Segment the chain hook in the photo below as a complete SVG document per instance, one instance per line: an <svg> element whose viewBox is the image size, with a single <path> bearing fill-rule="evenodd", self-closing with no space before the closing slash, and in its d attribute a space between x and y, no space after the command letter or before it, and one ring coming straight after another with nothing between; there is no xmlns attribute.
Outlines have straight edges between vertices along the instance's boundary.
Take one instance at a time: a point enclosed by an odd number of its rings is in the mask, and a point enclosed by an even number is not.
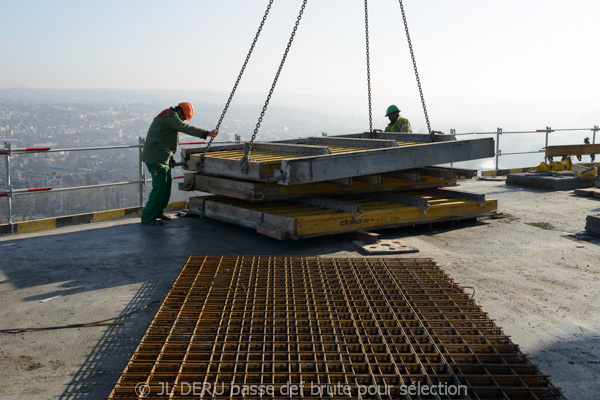
<svg viewBox="0 0 600 400"><path fill-rule="evenodd" d="M231 92L225 106L223 111L217 124L215 130L219 129L239 84L242 78L244 72L249 62L251 56L253 52L255 46L261 33L271 8L274 0L270 0L263 17L250 48L242 67ZM204 165L205 157L210 148L213 141L215 137L211 137L208 142L203 151L200 157L199 161L197 165L201 167Z"/></svg>
<svg viewBox="0 0 600 400"><path fill-rule="evenodd" d="M400 6L407 39L412 61L418 87L421 101L428 130L430 137L432 142L435 142L435 133L432 131L429 119L424 97L422 88L419 76L417 67L416 60L413 49L410 35L405 12L402 0L399 0L399 4Z"/></svg>
<svg viewBox="0 0 600 400"><path fill-rule="evenodd" d="M365 0L364 4L365 10L365 27L366 49L366 58L367 76L368 98L369 127L369 131L372 138L374 138L373 126L372 117L372 101L371 88L370 65L370 56L369 35L368 12L368 0Z"/></svg>
<svg viewBox="0 0 600 400"><path fill-rule="evenodd" d="M275 89L278 80L281 73L287 57L295 36L304 12L308 0L304 0L300 10L296 21L283 56L273 82L253 133L252 137L245 150L245 154L240 161L241 172L248 173L248 159L255 139L268 107L271 98Z"/></svg>

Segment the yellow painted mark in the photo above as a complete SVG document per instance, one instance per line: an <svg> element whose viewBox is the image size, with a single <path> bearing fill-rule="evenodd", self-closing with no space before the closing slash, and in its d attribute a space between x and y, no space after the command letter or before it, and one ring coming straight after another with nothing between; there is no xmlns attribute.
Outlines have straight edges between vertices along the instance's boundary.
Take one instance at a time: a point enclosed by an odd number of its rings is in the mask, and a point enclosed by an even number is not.
<svg viewBox="0 0 600 400"><path fill-rule="evenodd" d="M49 219L45 219L30 221L20 222L16 223L16 232L19 233L31 232L52 229L56 228L56 218L51 218Z"/></svg>
<svg viewBox="0 0 600 400"><path fill-rule="evenodd" d="M177 202L170 202L168 205L169 208L178 209L182 209L186 207L187 202L185 201L179 201Z"/></svg>
<svg viewBox="0 0 600 400"><path fill-rule="evenodd" d="M97 222L108 221L117 219L125 217L125 210L123 209L119 209L115 210L109 210L105 211L95 212L92 215L92 222Z"/></svg>

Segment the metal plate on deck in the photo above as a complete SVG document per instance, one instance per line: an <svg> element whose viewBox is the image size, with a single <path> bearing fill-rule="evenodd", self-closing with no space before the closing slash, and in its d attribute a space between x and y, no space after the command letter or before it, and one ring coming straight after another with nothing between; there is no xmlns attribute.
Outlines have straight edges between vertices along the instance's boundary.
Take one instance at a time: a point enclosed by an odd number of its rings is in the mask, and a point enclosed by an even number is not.
<svg viewBox="0 0 600 400"><path fill-rule="evenodd" d="M429 258L343 258L199 255L190 256L109 396L110 400L151 398L190 399L255 399L259 398L280 399L401 399L405 398L470 399L564 399L559 389L554 386L471 298Z"/></svg>
<svg viewBox="0 0 600 400"><path fill-rule="evenodd" d="M369 255L382 254L400 254L415 253L420 251L416 247L410 246L400 240L394 239L381 239L373 243L368 243L363 241L357 240L351 242L364 253Z"/></svg>

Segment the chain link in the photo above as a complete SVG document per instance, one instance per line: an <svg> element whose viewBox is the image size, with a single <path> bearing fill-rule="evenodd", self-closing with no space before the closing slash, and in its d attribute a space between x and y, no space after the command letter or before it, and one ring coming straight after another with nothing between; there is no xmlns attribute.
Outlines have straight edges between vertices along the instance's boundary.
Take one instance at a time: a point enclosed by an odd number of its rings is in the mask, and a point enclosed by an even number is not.
<svg viewBox="0 0 600 400"><path fill-rule="evenodd" d="M435 133L432 131L428 115L424 97L418 72L416 61L413 49L409 31L405 12L402 0L399 0L399 3L401 10L403 20L408 43L409 48L415 73L417 83L425 118L427 125L429 134L433 143L435 140Z"/></svg>
<svg viewBox="0 0 600 400"><path fill-rule="evenodd" d="M265 23L272 6L274 0L270 0L254 38L248 53L231 92L225 106L223 111L217 124L215 130L219 129L222 122L228 109L246 68ZM201 168L204 164L205 157L215 137L211 137L200 158L198 162Z"/></svg>
<svg viewBox="0 0 600 400"><path fill-rule="evenodd" d="M303 0L303 3L293 29L282 59L266 100L253 133L251 140L246 147L244 156L239 160L240 168L243 173L248 173L249 167L249 155L255 139L269 104L271 98L290 49L298 28L308 0Z"/></svg>
<svg viewBox="0 0 600 400"><path fill-rule="evenodd" d="M366 57L367 75L368 97L369 126L369 131L373 136L372 108L371 84L370 69L370 62L369 39L369 35L368 12L368 0L365 0L365 27L366 49Z"/></svg>

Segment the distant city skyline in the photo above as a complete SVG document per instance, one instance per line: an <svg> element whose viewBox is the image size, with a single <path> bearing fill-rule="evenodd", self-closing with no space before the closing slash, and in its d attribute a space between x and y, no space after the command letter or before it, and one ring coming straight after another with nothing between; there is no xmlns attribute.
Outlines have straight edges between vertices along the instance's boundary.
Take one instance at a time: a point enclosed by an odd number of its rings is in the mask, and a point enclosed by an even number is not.
<svg viewBox="0 0 600 400"><path fill-rule="evenodd" d="M600 103L597 92L600 85L597 18L600 13L600 3L583 0L506 0L502 2L484 2L480 0L403 0L432 126L447 125L534 128L540 124L590 126L600 123ZM4 58L0 68L0 89L17 88L82 89L174 90L211 92L215 103L224 104L269 1L224 0L220 2L183 0L173 4L149 0L82 2L71 0L43 1L33 0L3 4L0 28L4 40L0 46ZM330 1L309 1L270 105L299 107L331 114L334 119L340 114L355 115L368 127L364 22L364 2ZM399 7L397 1L369 3L371 66L373 113L380 123L385 123L381 110L396 102L415 127L426 128ZM264 102L302 1L275 1L230 111L234 115L238 102Z"/></svg>

